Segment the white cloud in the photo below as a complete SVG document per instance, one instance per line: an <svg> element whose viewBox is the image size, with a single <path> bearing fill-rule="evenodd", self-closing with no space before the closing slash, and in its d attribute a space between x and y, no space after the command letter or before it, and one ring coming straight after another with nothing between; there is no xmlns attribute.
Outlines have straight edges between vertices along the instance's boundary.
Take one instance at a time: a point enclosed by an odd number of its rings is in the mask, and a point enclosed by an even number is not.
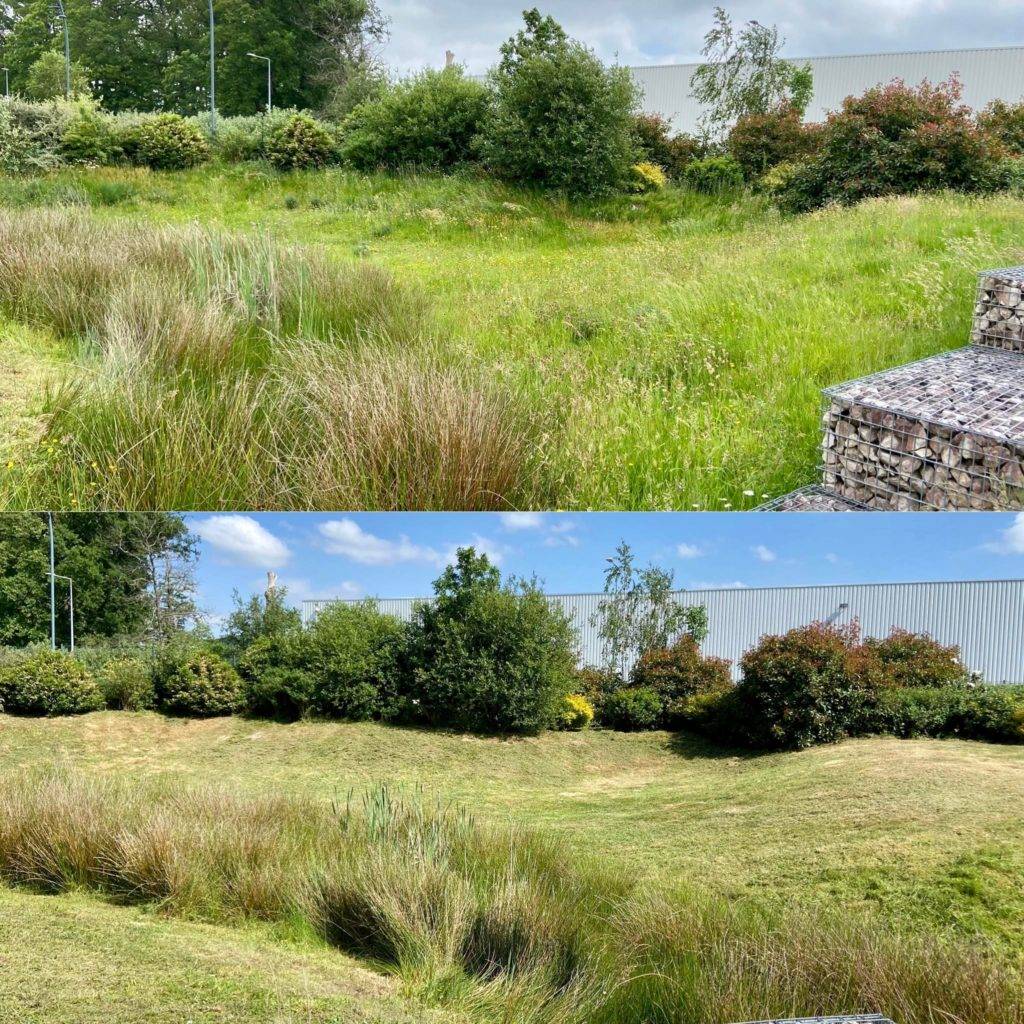
<svg viewBox="0 0 1024 1024"><path fill-rule="evenodd" d="M776 561L777 557L776 553L761 543L752 547L751 550L760 562L767 563L771 563Z"/></svg>
<svg viewBox="0 0 1024 1024"><path fill-rule="evenodd" d="M357 599L365 596L365 588L360 584L351 580L344 580L326 587L315 586L306 578L293 578L283 577L278 580L279 585L287 590L287 599L290 604L298 604L305 600L318 598L323 599L337 598L348 599Z"/></svg>
<svg viewBox="0 0 1024 1024"><path fill-rule="evenodd" d="M330 520L320 525L319 531L325 540L324 549L327 553L348 558L360 564L376 566L387 566L407 562L424 562L432 564L440 564L442 560L435 549L414 544L406 535L401 535L396 542L365 531L352 519L344 518L339 520Z"/></svg>
<svg viewBox="0 0 1024 1024"><path fill-rule="evenodd" d="M501 566L508 549L503 546L479 534L474 534L472 540L451 545L446 551L445 564L455 564L458 548L473 547L478 555L482 554L486 556L494 566Z"/></svg>
<svg viewBox="0 0 1024 1024"><path fill-rule="evenodd" d="M546 547L554 547L567 546L575 548L580 546L580 540L575 534L577 523L572 520L562 520L552 524L548 535L543 542Z"/></svg>
<svg viewBox="0 0 1024 1024"><path fill-rule="evenodd" d="M988 550L1002 554L1024 554L1024 511L1016 515L1011 525L1001 532L999 540L983 545Z"/></svg>
<svg viewBox="0 0 1024 1024"><path fill-rule="evenodd" d="M518 531L540 529L543 524L543 518L539 513L527 512L509 512L501 514L501 523L504 529L511 531Z"/></svg>
<svg viewBox="0 0 1024 1024"><path fill-rule="evenodd" d="M291 553L287 545L250 516L234 514L212 515L194 523L193 528L200 538L231 561L270 568L280 567L288 563Z"/></svg>
<svg viewBox="0 0 1024 1024"><path fill-rule="evenodd" d="M832 552L829 552L824 555L824 559L831 564L835 565L840 562L840 557L836 554Z"/></svg>
<svg viewBox="0 0 1024 1024"><path fill-rule="evenodd" d="M686 559L692 559L700 557L704 555L704 549L697 545L683 542L676 545L676 553L679 558Z"/></svg>

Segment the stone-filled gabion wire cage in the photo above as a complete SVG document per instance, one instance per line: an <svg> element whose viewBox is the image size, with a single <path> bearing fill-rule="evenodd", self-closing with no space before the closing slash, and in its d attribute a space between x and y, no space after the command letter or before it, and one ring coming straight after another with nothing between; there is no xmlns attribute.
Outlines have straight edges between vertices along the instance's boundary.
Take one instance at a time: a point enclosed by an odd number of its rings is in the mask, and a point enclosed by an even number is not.
<svg viewBox="0 0 1024 1024"><path fill-rule="evenodd" d="M1024 508L1024 357L1011 353L968 347L825 389L823 482L827 491L872 507L898 510L931 509L1003 510Z"/></svg>
<svg viewBox="0 0 1024 1024"><path fill-rule="evenodd" d="M830 492L820 485L810 485L781 496L760 506L759 511L869 511L871 507Z"/></svg>
<svg viewBox="0 0 1024 1024"><path fill-rule="evenodd" d="M974 311L971 341L973 345L1020 353L1024 353L1024 267L1011 267L980 272L977 300Z"/></svg>

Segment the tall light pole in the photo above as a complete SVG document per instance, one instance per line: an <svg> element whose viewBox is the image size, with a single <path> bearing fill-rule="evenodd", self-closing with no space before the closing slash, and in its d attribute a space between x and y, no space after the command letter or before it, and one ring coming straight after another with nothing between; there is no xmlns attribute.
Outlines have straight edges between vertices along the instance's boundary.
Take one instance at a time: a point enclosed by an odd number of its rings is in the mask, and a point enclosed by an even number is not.
<svg viewBox="0 0 1024 1024"><path fill-rule="evenodd" d="M5 79L5 99L10 99L9 80L9 69L5 67L0 68L4 73Z"/></svg>
<svg viewBox="0 0 1024 1024"><path fill-rule="evenodd" d="M49 545L49 552L50 568L49 572L50 584L51 635L51 650L56 650L56 614L55 599L54 542L53 513L48 511Z"/></svg>
<svg viewBox="0 0 1024 1024"><path fill-rule="evenodd" d="M216 99L215 43L215 21L213 0L208 0L209 14L209 42L210 104L210 119L211 135L216 136L217 130Z"/></svg>
<svg viewBox="0 0 1024 1024"><path fill-rule="evenodd" d="M63 26L65 66L65 100L70 99L72 86L70 47L68 20L63 0L54 0L54 11L60 19Z"/></svg>
<svg viewBox="0 0 1024 1024"><path fill-rule="evenodd" d="M265 61L267 65L267 113L272 112L272 65L271 58L251 52L246 54L253 59Z"/></svg>
<svg viewBox="0 0 1024 1024"><path fill-rule="evenodd" d="M66 581L69 586L69 602L70 624L70 652L73 654L75 650L74 608L73 593L73 579L70 577L50 572L51 582L55 579L61 579Z"/></svg>

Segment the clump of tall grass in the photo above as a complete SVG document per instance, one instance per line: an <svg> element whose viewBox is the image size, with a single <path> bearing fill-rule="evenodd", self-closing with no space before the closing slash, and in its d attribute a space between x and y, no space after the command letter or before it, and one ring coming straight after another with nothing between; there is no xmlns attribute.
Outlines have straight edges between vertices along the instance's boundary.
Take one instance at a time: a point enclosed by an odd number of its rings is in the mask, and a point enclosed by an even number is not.
<svg viewBox="0 0 1024 1024"><path fill-rule="evenodd" d="M878 923L789 913L785 919L732 910L707 896L653 890L570 854L561 841L533 831L484 827L463 811L377 788L361 799L334 805L293 797L246 797L219 790L173 791L53 774L13 777L0 784L0 880L48 892L85 888L116 902L151 904L171 913L211 921L264 920L356 953L399 975L423 998L455 1005L477 1019L552 1024L642 1024L720 1024L742 1018L883 1009L905 1024L1020 1024L1024 1019L1020 976L976 949L895 934Z"/></svg>
<svg viewBox="0 0 1024 1024"><path fill-rule="evenodd" d="M13 503L67 507L172 508L474 508L537 504L549 499L542 448L558 420L444 350L432 336L424 301L377 267L336 262L317 250L278 247L263 235L237 235L195 227L157 229L123 221L101 221L84 212L46 210L0 214L0 313L78 342L84 355L72 376L52 388L41 447L15 477Z"/></svg>

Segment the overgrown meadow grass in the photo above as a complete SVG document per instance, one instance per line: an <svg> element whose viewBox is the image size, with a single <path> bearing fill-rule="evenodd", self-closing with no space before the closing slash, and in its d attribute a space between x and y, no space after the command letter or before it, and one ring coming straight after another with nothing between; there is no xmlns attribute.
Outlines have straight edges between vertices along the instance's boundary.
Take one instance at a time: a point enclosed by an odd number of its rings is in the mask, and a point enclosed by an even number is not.
<svg viewBox="0 0 1024 1024"><path fill-rule="evenodd" d="M973 198L947 194L877 201L785 219L756 196L704 197L672 189L658 195L574 204L467 175L361 175L335 170L282 176L255 165L172 174L112 169L76 170L0 183L0 200L13 217L37 215L38 207L80 207L79 216L111 233L201 222L208 233L229 232L314 249L313 262L329 262L339 275L386 269L395 287L380 294L385 305L401 294L419 297L429 359L399 337L380 357L383 390L408 376L407 364L387 375L398 350L457 374L458 384L443 387L426 374L420 391L400 402L407 420L414 400L428 418L455 392L488 396L505 431L535 453L495 481L455 482L465 454L442 470L447 486L427 486L423 504L404 478L409 459L377 488L372 479L343 489L325 487L337 470L327 466L298 482L256 489L278 496L272 507L326 507L349 493L366 507L448 507L743 508L816 478L821 387L966 343L976 270L1023 260L1024 201L1008 196ZM57 400L40 411L65 418L49 439L102 433L104 450L124 450L181 411L173 406L121 417L90 393L97 416ZM209 486L199 492L171 474L158 497L175 508L228 504L250 482L248 469L238 482L228 472L222 502ZM77 476L56 475L60 503L94 504L87 450L59 458ZM16 478L8 488L8 504L45 504L42 478ZM152 483L136 481L113 492L135 502L157 498ZM78 382L102 376L87 359L72 375ZM241 424L237 439L254 431L253 453L267 444L257 427ZM231 386L223 397L208 392L211 403L232 405ZM304 440L293 435L279 440L286 450ZM479 498L492 485L499 496Z"/></svg>
<svg viewBox="0 0 1024 1024"><path fill-rule="evenodd" d="M569 852L561 842L539 832L482 826L465 812L378 787L359 800L328 804L291 797L242 797L222 789L162 791L157 788L57 774L20 775L0 785L0 876L7 884L50 893L87 891L115 903L155 906L166 914L222 923L264 922L347 951L399 976L415 997L489 1021L716 1024L755 1017L883 1009L905 1024L1014 1024L1024 1019L1020 976L978 947L908 936L865 919L801 915L778 917L734 910L702 893L648 888Z"/></svg>

